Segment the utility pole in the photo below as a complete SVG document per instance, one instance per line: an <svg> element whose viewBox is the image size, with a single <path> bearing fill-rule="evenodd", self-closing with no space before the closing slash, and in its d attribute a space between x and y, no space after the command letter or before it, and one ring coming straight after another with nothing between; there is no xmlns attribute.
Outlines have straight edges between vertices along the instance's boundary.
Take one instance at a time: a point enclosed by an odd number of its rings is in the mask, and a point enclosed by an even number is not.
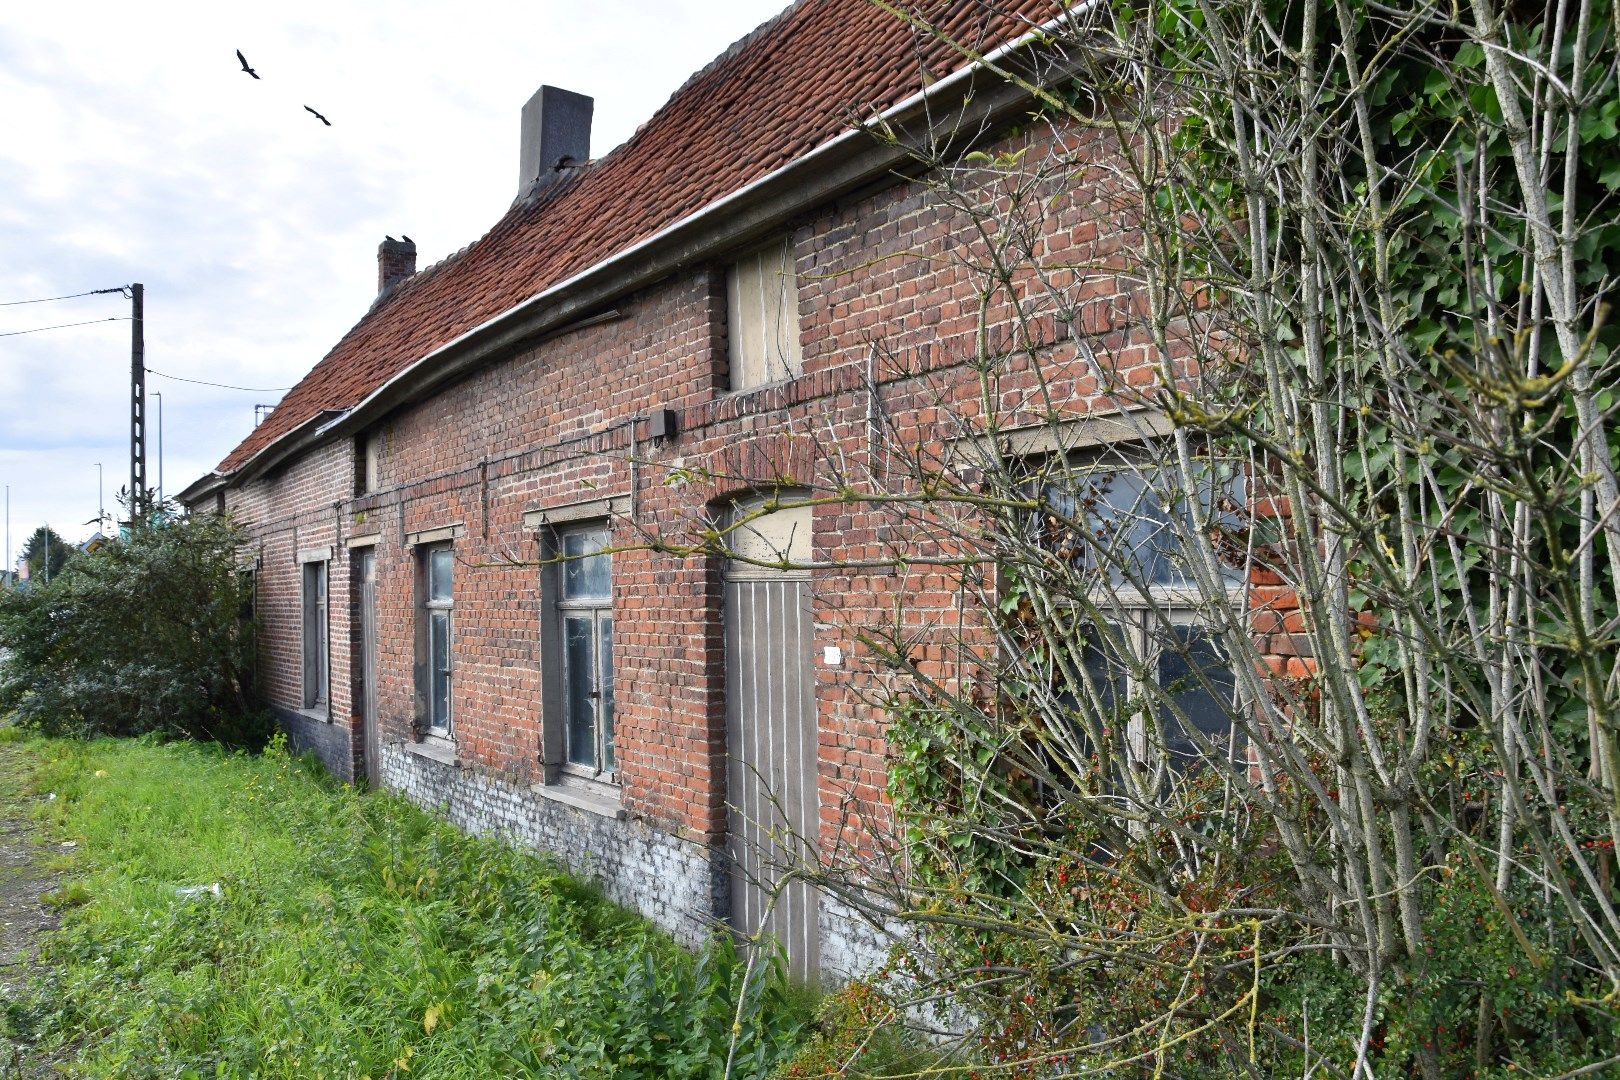
<svg viewBox="0 0 1620 1080"><path fill-rule="evenodd" d="M131 466L129 497L129 511L132 521L138 518L144 509L146 488L146 418L144 340L144 289L142 283L135 283L130 286L132 304L131 412L130 444Z"/></svg>
<svg viewBox="0 0 1620 1080"><path fill-rule="evenodd" d="M106 527L104 496L103 463L97 461L96 465L98 472L98 506L97 531L99 532Z"/></svg>

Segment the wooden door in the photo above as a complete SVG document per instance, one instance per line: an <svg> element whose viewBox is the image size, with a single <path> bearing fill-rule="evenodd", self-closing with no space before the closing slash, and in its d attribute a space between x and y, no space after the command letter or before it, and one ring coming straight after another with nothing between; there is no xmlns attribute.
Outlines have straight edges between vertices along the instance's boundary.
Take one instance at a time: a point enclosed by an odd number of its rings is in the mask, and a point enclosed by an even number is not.
<svg viewBox="0 0 1620 1080"><path fill-rule="evenodd" d="M759 568L743 561L732 561L725 585L728 757L728 849L732 863L731 901L733 926L747 936L764 929L786 946L791 974L804 979L814 978L819 968L818 900L814 889L799 879L782 884L790 868L813 857L819 823L818 745L812 652L814 641L810 581L807 573ZM809 511L781 511L755 523L755 529L797 562L809 551ZM738 534L738 548L755 543L755 538Z"/></svg>

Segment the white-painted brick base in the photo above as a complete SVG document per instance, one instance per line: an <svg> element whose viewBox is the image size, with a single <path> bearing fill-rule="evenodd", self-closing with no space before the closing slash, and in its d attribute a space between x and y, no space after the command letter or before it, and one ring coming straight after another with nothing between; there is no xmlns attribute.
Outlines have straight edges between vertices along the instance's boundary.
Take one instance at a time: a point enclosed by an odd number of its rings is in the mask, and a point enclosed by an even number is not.
<svg viewBox="0 0 1620 1080"><path fill-rule="evenodd" d="M835 985L871 973L883 963L896 939L895 931L875 926L852 907L830 894L823 894L820 899L818 917L821 939L821 966L824 980Z"/></svg>
<svg viewBox="0 0 1620 1080"><path fill-rule="evenodd" d="M690 947L700 944L727 912L728 878L724 854L637 821L614 819L550 800L500 778L420 756L397 742L382 747L382 785L396 790L420 806L438 812L459 828L477 835L502 835L515 843L555 855L576 874L599 883L609 898L644 915Z"/></svg>
<svg viewBox="0 0 1620 1080"><path fill-rule="evenodd" d="M725 917L729 904L729 869L724 853L634 820L615 819L549 800L518 784L410 752L404 743L392 742L382 747L382 783L424 808L439 813L458 828L473 834L503 836L512 842L556 856L575 873L599 883L609 898L642 914L690 947L700 945ZM835 984L875 969L885 957L891 938L829 895L820 904L823 980Z"/></svg>

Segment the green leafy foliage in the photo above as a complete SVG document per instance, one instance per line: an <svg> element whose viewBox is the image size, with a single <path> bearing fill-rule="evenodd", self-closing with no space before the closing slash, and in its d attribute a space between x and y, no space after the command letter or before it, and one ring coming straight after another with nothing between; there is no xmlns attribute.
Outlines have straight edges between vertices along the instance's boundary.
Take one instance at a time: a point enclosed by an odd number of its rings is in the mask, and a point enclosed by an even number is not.
<svg viewBox="0 0 1620 1080"><path fill-rule="evenodd" d="M228 518L216 515L177 517L158 512L132 523L125 535L73 560L47 584L31 580L27 588L0 594L0 712L13 712L21 725L54 734L135 734L153 732L239 744L260 744L270 731L267 719L251 708L249 682L253 644L252 623L243 617L250 586L237 564L242 535Z"/></svg>
<svg viewBox="0 0 1620 1080"><path fill-rule="evenodd" d="M198 744L100 740L32 744L45 761L35 783L59 795L46 805L52 827L79 840L69 881L77 903L43 954L52 969L0 1014L0 1031L19 1043L78 1055L74 1067L90 1077L614 1077L653 1080L731 1075L763 1080L800 1039L803 1009L775 959L749 965L724 934L694 955L552 863L497 841L470 838L399 798L381 793L358 795L274 746L258 758Z"/></svg>
<svg viewBox="0 0 1620 1080"><path fill-rule="evenodd" d="M1423 964L1403 964L1393 969L1375 1004L1371 1060L1378 1062L1414 1060L1421 1051L1431 1052L1456 1076L1554 1075L1572 1071L1611 1054L1620 1037L1620 1018L1612 1007L1576 992L1596 988L1576 970L1581 949L1566 925L1537 961L1526 956L1512 925L1529 926L1545 909L1534 889L1521 889L1498 901L1492 885L1456 850L1435 867L1443 882L1425 919L1430 949ZM1281 1036L1275 1046L1278 1073L1285 1075L1303 1070L1302 1046L1308 1029L1312 1044L1331 1061L1353 1062L1365 1001L1365 984L1323 952L1302 954L1267 972L1264 1005L1269 1025Z"/></svg>
<svg viewBox="0 0 1620 1080"><path fill-rule="evenodd" d="M772 1080L805 1080L832 1075L857 1079L893 1076L926 1076L946 1064L945 1056L901 1023L903 1003L883 990L878 981L854 980L823 999L810 1035L795 1055L772 1074Z"/></svg>
<svg viewBox="0 0 1620 1080"><path fill-rule="evenodd" d="M892 962L903 985L931 986L975 1017L972 1044L959 1049L967 1061L1011 1077L1046 1077L1082 1060L1069 1049L1106 1042L1106 1050L1084 1062L1128 1075L1145 1062L1171 1061L1180 1075L1233 1076L1254 1045L1275 1061L1271 1031L1245 1023L1260 991L1254 949L1295 928L1229 914L1229 908L1273 909L1282 897L1272 878L1283 868L1259 827L1227 817L1216 777L1192 777L1179 786L1177 826L1215 838L1195 865L1179 860L1175 828L1123 829L1096 812L1112 800L1061 797L1019 779L1008 729L989 720L980 730L1000 732L1008 749L969 786L983 801L963 809L956 786L942 788L938 778L960 774L960 753L939 731L958 722L929 721L930 705L913 701L890 734L903 767L891 772L890 792L907 825L907 857L925 891L918 903L930 921L926 947L900 950ZM1092 775L1089 783L1106 789L1106 777Z"/></svg>

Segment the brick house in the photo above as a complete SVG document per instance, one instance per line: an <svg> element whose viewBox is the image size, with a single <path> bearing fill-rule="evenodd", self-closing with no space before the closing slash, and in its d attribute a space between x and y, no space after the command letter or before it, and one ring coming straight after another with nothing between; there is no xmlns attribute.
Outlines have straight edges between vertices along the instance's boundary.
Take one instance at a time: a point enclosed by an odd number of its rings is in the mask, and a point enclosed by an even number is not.
<svg viewBox="0 0 1620 1080"><path fill-rule="evenodd" d="M376 304L217 468L181 495L192 509L229 508L253 533L263 685L296 745L314 750L335 774L396 788L470 830L503 832L558 855L688 942L724 918L750 930L769 917L801 970L851 971L870 953L874 935L828 899L792 889L769 915L760 906L759 823L775 812L824 851L861 848L862 822L883 815L885 774L882 717L863 699L853 630L903 597L924 616L953 614L959 604L944 573L930 568L793 571L652 551L638 541L698 512L723 513L790 477L816 477L829 453L865 455L875 397L909 439L942 440L933 410L941 388L967 403L978 385L964 364L980 329L972 277L950 255L974 243L973 224L939 199L905 143L957 133L956 151L1064 139L1070 154L1106 159L1109 137L1095 130L998 135L1029 114L1028 95L865 0L800 0L696 74L624 146L590 161L590 99L545 86L524 108L518 200L481 240L417 273L414 244L390 239L381 246ZM861 507L822 505L763 518L757 533L800 561L839 562L870 548L882 523ZM1034 71L1029 32L1061 11L1049 0L982 6L942 0L921 5L947 35ZM1053 201L1039 244L1053 262L1105 265L1122 244L1103 191ZM1077 326L1108 333L1129 293L1111 274L1071 273ZM1052 387L1077 413L1109 411L1106 396L1079 371ZM1035 321L1061 372L1067 329L1051 313ZM870 366L876 340L910 372L882 376ZM877 118L902 137L897 145L852 127L852 118ZM762 803L756 777L776 777L779 806ZM991 309L989 332L1009 332L1013 310Z"/></svg>

